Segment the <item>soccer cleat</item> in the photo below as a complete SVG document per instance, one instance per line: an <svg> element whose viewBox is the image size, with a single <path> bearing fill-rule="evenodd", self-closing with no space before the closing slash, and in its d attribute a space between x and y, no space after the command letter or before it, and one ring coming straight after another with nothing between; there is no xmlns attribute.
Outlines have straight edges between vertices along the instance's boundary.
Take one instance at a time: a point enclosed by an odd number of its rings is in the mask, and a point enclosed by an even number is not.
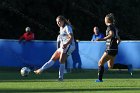
<svg viewBox="0 0 140 93"><path fill-rule="evenodd" d="M97 80L94 81L96 82L103 82L103 80L101 80L97 79Z"/></svg>
<svg viewBox="0 0 140 93"><path fill-rule="evenodd" d="M63 81L63 79L62 78L58 78L58 81Z"/></svg>
<svg viewBox="0 0 140 93"><path fill-rule="evenodd" d="M132 76L133 74L131 71L130 75Z"/></svg>
<svg viewBox="0 0 140 93"><path fill-rule="evenodd" d="M34 73L37 74L41 74L42 71L39 69L37 70L35 70Z"/></svg>

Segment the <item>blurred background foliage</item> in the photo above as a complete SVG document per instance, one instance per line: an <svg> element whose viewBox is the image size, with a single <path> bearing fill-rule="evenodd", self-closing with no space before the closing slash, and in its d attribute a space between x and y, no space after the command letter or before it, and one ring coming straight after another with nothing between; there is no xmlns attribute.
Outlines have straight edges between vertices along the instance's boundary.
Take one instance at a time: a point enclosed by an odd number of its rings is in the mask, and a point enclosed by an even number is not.
<svg viewBox="0 0 140 93"><path fill-rule="evenodd" d="M36 40L56 40L57 35L59 31L59 29L57 26L56 21L56 17L59 15L63 15L68 19L69 19L72 25L73 25L74 33L75 38L81 40L91 40L92 34L93 34L92 30L94 26L98 26L100 30L101 33L105 34L106 26L104 23L104 18L106 14L111 13L109 12L114 13L114 14L116 18L116 24L119 29L119 33L122 39L125 40L136 40L140 39L140 29L139 31L140 23L140 0L0 0L0 38L5 39L17 39L26 31L24 30L26 26L30 26L32 30L35 34Z"/></svg>

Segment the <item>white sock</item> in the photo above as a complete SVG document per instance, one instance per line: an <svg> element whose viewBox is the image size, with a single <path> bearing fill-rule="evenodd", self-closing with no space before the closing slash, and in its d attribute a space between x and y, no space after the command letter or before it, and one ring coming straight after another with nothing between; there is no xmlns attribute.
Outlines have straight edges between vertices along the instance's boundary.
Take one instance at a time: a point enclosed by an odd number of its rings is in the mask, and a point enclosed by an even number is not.
<svg viewBox="0 0 140 93"><path fill-rule="evenodd" d="M52 60L50 60L44 64L40 69L42 71L46 69L51 67L54 63L54 61Z"/></svg>
<svg viewBox="0 0 140 93"><path fill-rule="evenodd" d="M60 64L59 71L59 78L62 78L63 79L64 72L65 68L65 64Z"/></svg>

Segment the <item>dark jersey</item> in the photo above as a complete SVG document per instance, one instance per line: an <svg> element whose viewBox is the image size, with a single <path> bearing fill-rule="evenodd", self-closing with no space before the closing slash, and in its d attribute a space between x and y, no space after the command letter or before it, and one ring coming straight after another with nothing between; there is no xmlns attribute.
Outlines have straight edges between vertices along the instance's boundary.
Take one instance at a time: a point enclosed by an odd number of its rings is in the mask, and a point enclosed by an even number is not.
<svg viewBox="0 0 140 93"><path fill-rule="evenodd" d="M109 31L113 31L114 34L113 35L111 38L106 40L106 50L118 50L117 37L118 39L118 32L117 28L113 25L109 25L107 28L106 32L106 36L107 36L109 35Z"/></svg>

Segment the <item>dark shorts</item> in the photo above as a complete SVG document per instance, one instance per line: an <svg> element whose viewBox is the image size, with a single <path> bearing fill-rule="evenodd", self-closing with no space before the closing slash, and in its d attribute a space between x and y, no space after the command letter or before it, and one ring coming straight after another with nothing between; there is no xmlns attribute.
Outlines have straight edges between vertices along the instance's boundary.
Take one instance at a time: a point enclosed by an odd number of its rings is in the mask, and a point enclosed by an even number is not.
<svg viewBox="0 0 140 93"><path fill-rule="evenodd" d="M107 50L105 51L108 55L112 56L116 56L118 52L118 50Z"/></svg>

